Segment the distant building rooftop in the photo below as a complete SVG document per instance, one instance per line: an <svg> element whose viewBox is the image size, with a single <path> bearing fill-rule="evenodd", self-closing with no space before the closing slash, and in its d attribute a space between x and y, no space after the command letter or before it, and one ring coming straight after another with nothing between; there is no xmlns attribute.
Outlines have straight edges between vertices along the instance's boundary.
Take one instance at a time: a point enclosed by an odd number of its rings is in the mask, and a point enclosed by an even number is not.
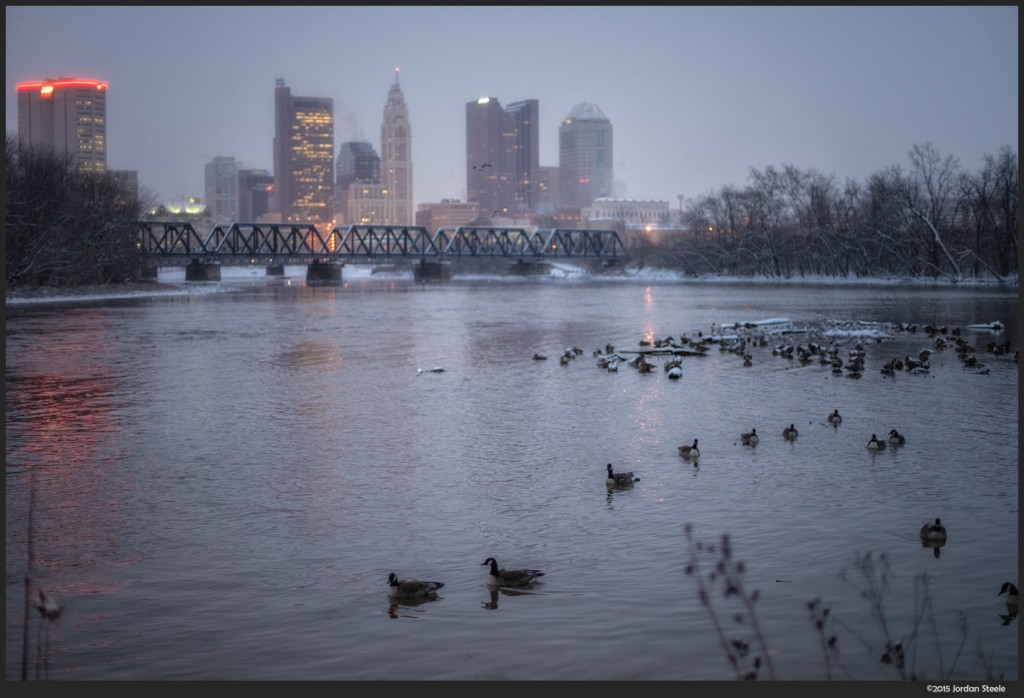
<svg viewBox="0 0 1024 698"><path fill-rule="evenodd" d="M584 102L573 106L565 120L566 122L577 121L597 121L608 122L609 120L604 114L600 108L595 104Z"/></svg>

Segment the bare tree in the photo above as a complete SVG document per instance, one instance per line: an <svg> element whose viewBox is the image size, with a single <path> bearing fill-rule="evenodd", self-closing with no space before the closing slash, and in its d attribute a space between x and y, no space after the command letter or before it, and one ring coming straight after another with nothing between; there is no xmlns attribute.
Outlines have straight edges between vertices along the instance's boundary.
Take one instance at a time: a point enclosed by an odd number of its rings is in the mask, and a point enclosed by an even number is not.
<svg viewBox="0 0 1024 698"><path fill-rule="evenodd" d="M986 155L984 159L984 171L991 172L994 188L992 219L993 227L991 234L996 250L997 259L993 261L1003 275L1017 271L1019 261L1019 201L1020 197L1019 164L1017 154L1011 150L1009 146L1004 146L996 156Z"/></svg>
<svg viewBox="0 0 1024 698"><path fill-rule="evenodd" d="M899 191L903 204L909 213L920 221L930 235L936 249L930 259L936 273L945 273L955 280L962 279L962 273L956 259L943 239L943 234L951 228L957 202L954 196L956 179L959 169L958 160L952 156L942 157L930 142L923 145L914 145L908 154L913 169L911 175L899 181ZM943 272L938 254L942 256L951 268L951 272Z"/></svg>
<svg viewBox="0 0 1024 698"><path fill-rule="evenodd" d="M138 253L134 244L135 223L140 217L140 203L134 193L126 191L115 179L105 174L83 174L76 172L69 158L60 158L48 151L21 149L14 138L7 136L5 153L7 205L5 223L5 277L8 285L73 285L122 281L134 277L138 269Z"/></svg>

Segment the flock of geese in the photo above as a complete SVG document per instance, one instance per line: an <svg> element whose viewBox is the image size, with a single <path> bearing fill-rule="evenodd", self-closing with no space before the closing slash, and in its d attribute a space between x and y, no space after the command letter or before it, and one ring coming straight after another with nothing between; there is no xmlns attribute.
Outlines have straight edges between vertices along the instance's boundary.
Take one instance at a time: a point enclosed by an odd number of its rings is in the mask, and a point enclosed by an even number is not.
<svg viewBox="0 0 1024 698"><path fill-rule="evenodd" d="M965 368L986 369L974 356L975 348L961 338L960 328L954 328L951 333L944 327L924 327L927 334L935 340L934 348L923 349L916 358L908 355L903 359L894 359L882 365L882 376L893 375L896 371L905 370L914 373L924 373L930 369L928 360L935 351L940 351L953 344ZM851 377L860 377L864 370L865 347L859 343L849 352L850 360L845 364L839 356L839 346L833 342L831 346L810 342L797 346L782 344L773 348L772 354L786 358L798 357L804 362L810 361L812 356L819 355L821 363L831 363L834 373L842 373L845 369ZM615 372L621 363L645 372L653 371L654 365L641 353L628 362L610 343L594 352L599 367ZM699 333L695 341L683 336L678 343L672 337L650 341L641 341L641 346L652 346L657 350L681 351L704 356L713 340ZM933 523L924 523L919 531L922 545L933 548L937 558L947 539L947 531L937 517ZM756 333L747 337L728 342L720 341L722 350L742 354L746 367L753 362L747 347L768 344L765 333ZM906 445L906 437L893 427L883 439L873 432L866 445L868 451L875 452ZM607 466L606 484L610 489L631 486L640 479L633 472L615 472L610 462ZM998 595L1006 594L1007 615L1002 617L1007 625L1018 613L1018 589L1012 582L1005 582ZM693 442L677 446L679 456L697 465L700 457L699 440L694 437ZM664 368L670 378L681 378L680 358L677 354L665 362ZM754 448L760 441L756 428L740 434L740 444ZM792 422L781 431L786 441L795 441L800 433ZM1009 342L1000 344L990 343L986 350L997 355L1009 353ZM560 360L563 366L582 353L578 347L565 350ZM826 417L827 423L836 429L843 420L837 408ZM901 325L896 329L915 333L918 327ZM953 336L952 343L945 339L947 333ZM535 354L534 359L547 358Z"/></svg>
<svg viewBox="0 0 1024 698"><path fill-rule="evenodd" d="M818 354L822 363L830 362L835 372L850 371L853 377L859 377L863 369L864 347L858 343L850 353L850 362L845 366L839 357L837 343L827 348L815 343L804 346L780 345L773 349L773 355L791 358L795 354L805 361ZM501 588L521 589L531 587L545 572L531 568L500 568L495 558L489 556L481 565L489 567L484 581L492 591ZM444 582L413 579L400 580L394 572L388 576L388 597L393 600L419 600L436 598ZM609 344L594 351L599 367L615 372L622 363L643 372L651 372L655 366L641 353L629 361ZM642 341L641 345L700 355L708 351L710 339L699 333L695 341L683 336L678 344L671 338L650 342ZM925 522L919 531L922 545L934 548L936 557L947 540L947 532L939 517L932 523ZM886 363L881 370L883 375L891 375L895 370L928 371L928 359L934 350L925 348L916 359L911 357ZM612 464L607 463L605 481L609 489L630 487L641 479L632 472L616 472ZM906 437L893 427L884 440L873 433L867 443L868 451L882 451L888 446L898 447L906 444ZM760 334L732 344L721 343L723 350L742 354L745 365L751 365L751 356L746 350L748 345L763 345L767 343L765 334ZM1007 625L1018 614L1018 589L1012 582L1005 582L997 595L1006 594L1007 615L1002 617ZM978 367L977 362L972 360L975 349L960 338L960 331L957 327L952 333L960 357L968 367ZM697 465L700 457L699 440L694 438L692 444L678 445L679 456ZM936 340L935 351L946 348L946 328L926 326L925 331ZM664 367L670 379L681 378L680 355L666 360ZM740 434L740 443L753 448L761 441L756 428ZM564 350L558 361L566 366L584 352L576 346ZM782 437L788 441L795 441L799 435L794 423L782 428ZM827 423L836 429L842 424L843 419L836 408L826 418ZM1008 344L987 347L990 352L998 354L1009 352ZM546 361L547 355L536 353L531 357L535 361ZM897 329L916 333L917 327L901 326Z"/></svg>
<svg viewBox="0 0 1024 698"><path fill-rule="evenodd" d="M868 450L872 451L883 450L887 443L892 446L901 446L906 444L906 438L894 428L889 431L887 439L879 439L876 433L873 433L867 443ZM678 452L681 457L695 462L701 457L698 444L699 440L695 438L692 444L686 444L678 446ZM756 446L760 439L755 427L748 432L740 433L740 443L746 446ZM796 425L792 423L782 429L782 436L786 441L795 441L799 435ZM827 416L828 423L833 427L837 427L842 423L842 418L837 409ZM608 464L609 477L607 485L626 484L622 481L613 481L611 475L612 465Z"/></svg>

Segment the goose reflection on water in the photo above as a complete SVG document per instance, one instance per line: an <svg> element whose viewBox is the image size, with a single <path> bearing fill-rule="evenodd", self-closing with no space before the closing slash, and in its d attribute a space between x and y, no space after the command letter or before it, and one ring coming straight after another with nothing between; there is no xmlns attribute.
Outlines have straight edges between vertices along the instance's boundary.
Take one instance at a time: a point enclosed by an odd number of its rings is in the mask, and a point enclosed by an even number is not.
<svg viewBox="0 0 1024 698"><path fill-rule="evenodd" d="M922 548L931 548L936 559L940 558L941 552L941 548L946 544L946 540L922 540Z"/></svg>
<svg viewBox="0 0 1024 698"><path fill-rule="evenodd" d="M427 597L408 599L389 599L388 609L387 613L390 618L418 618L426 609L418 608L439 601L441 597L431 597Z"/></svg>
<svg viewBox="0 0 1024 698"><path fill-rule="evenodd" d="M482 608L489 610L497 610L499 607L499 596L513 597L516 596L527 596L536 593L532 591L524 591L502 588L494 588L492 587L488 589L489 593L489 597L487 601L482 601Z"/></svg>

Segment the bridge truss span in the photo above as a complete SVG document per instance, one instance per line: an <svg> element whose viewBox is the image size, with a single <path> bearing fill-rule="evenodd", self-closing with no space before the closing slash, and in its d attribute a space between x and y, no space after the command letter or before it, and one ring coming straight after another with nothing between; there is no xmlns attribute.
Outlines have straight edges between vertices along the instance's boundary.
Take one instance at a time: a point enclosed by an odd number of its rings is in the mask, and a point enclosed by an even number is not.
<svg viewBox="0 0 1024 698"><path fill-rule="evenodd" d="M463 226L439 229L432 234L422 226L390 226L356 225L336 227L324 236L314 225L259 223L237 223L215 226L208 235L202 236L188 222L144 221L138 223L136 243L140 251L153 262L180 264L195 260L208 263L267 264L328 262L368 263L399 258L444 260L464 257L527 258L537 261L550 258L586 258L611 259L624 254L624 248L616 230L541 228L531 231L521 228Z"/></svg>
<svg viewBox="0 0 1024 698"><path fill-rule="evenodd" d="M235 223L227 227L215 225L206 242L208 256L223 262L282 262L289 259L298 262L309 262L330 255L330 245L314 225L290 224L241 224Z"/></svg>

